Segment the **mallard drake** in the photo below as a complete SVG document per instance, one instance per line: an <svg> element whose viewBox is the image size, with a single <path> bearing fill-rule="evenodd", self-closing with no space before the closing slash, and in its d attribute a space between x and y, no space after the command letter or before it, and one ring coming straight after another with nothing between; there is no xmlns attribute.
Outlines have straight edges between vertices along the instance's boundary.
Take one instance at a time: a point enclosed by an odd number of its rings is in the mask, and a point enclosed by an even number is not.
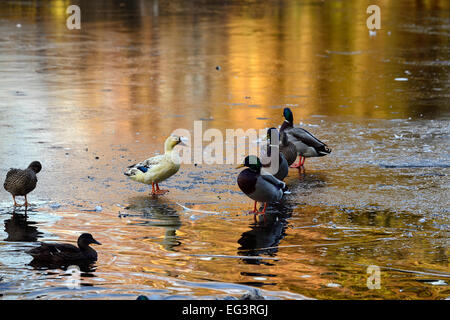
<svg viewBox="0 0 450 320"><path fill-rule="evenodd" d="M280 152L279 139L279 131L275 128L269 128L267 132L267 143L262 147L261 152L260 160L262 161L263 167L264 172L271 174L277 179L282 180L288 175L289 171L289 166L287 161L284 155ZM276 158L272 158L272 154L278 154L278 161L276 161Z"/></svg>
<svg viewBox="0 0 450 320"><path fill-rule="evenodd" d="M32 256L33 256L33 263L43 265L62 266L74 264L74 265L83 264L88 264L97 261L97 252L88 245L95 244L101 245L101 243L94 239L92 235L88 233L84 233L79 236L77 243L78 247L71 244L57 244L41 243L41 246L32 249L26 252Z"/></svg>
<svg viewBox="0 0 450 320"><path fill-rule="evenodd" d="M11 193L14 202L14 206L22 206L17 203L15 197L18 196L25 196L25 201L24 205L28 207L27 194L35 189L38 180L36 174L40 172L42 168L42 164L38 161L32 161L26 170L12 168L8 171L3 185L5 190Z"/></svg>
<svg viewBox="0 0 450 320"><path fill-rule="evenodd" d="M319 140L306 130L298 127L294 127L293 122L293 114L290 108L284 108L283 114L285 118L285 120L281 126L280 130L282 133L286 133L288 140L294 144L297 150L297 153L300 157L299 163L293 167L298 168L302 167L307 157L319 157L324 156L331 153L331 149L327 147L327 145Z"/></svg>
<svg viewBox="0 0 450 320"><path fill-rule="evenodd" d="M259 158L255 156L247 156L244 161L245 162L236 168L248 167L240 173L237 178L237 182L239 187L247 196L255 201L254 206L253 213L257 213L264 214L268 203L276 202L281 200L286 190L286 184L269 174L261 174L262 164ZM257 207L257 202L264 202L264 207L262 212L258 212Z"/></svg>
<svg viewBox="0 0 450 320"><path fill-rule="evenodd" d="M152 195L159 195L168 192L168 190L163 190L159 188L159 183L167 179L176 173L177 173L180 167L180 160L177 153L172 151L176 145L184 145L184 144L179 136L171 135L165 140L165 153L162 155L158 155L136 164L129 166L127 171L124 174L134 181L152 185Z"/></svg>

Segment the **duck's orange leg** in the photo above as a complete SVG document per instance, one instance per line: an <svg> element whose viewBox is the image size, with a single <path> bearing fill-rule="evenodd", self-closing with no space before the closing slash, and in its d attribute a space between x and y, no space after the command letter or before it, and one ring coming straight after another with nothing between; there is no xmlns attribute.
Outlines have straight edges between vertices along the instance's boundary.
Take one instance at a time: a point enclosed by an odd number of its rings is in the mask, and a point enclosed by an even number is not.
<svg viewBox="0 0 450 320"><path fill-rule="evenodd" d="M168 190L161 189L160 190L159 185L158 183L155 183L156 187L156 194L161 195L165 194L166 193L170 191Z"/></svg>
<svg viewBox="0 0 450 320"><path fill-rule="evenodd" d="M254 219L256 224L257 222L257 215L262 215L264 220L264 222L266 222L266 218L265 214L267 206L267 203L264 203L264 206L262 211L260 212L256 212L254 215Z"/></svg>
<svg viewBox="0 0 450 320"><path fill-rule="evenodd" d="M298 162L297 164L295 164L295 160L294 163L289 167L292 168L298 168L299 166Z"/></svg>
<svg viewBox="0 0 450 320"><path fill-rule="evenodd" d="M156 183L152 182L152 190L151 194L154 195L156 195L155 184Z"/></svg>
<svg viewBox="0 0 450 320"><path fill-rule="evenodd" d="M260 212L260 214L265 214L267 206L267 202L265 203L264 204L263 211Z"/></svg>
<svg viewBox="0 0 450 320"><path fill-rule="evenodd" d="M294 165L294 164L289 167L292 168L296 168L300 170L303 166L305 162L305 158L306 159L304 156L299 156L299 160L297 164Z"/></svg>
<svg viewBox="0 0 450 320"><path fill-rule="evenodd" d="M252 213L256 213L254 214L258 213L257 206L257 201L254 201L254 207Z"/></svg>
<svg viewBox="0 0 450 320"><path fill-rule="evenodd" d="M25 208L27 208L29 204L28 205L27 197L25 194L25 203L24 204Z"/></svg>
<svg viewBox="0 0 450 320"><path fill-rule="evenodd" d="M302 168L305 162L306 158L307 157L302 156L300 158L300 162L299 163Z"/></svg>
<svg viewBox="0 0 450 320"><path fill-rule="evenodd" d="M14 207L18 207L23 206L17 203L14 195L13 194Z"/></svg>
<svg viewBox="0 0 450 320"><path fill-rule="evenodd" d="M299 160L297 164L293 164L289 167L292 168L298 168L298 169L303 165L304 161L303 159L303 163L302 161L302 157L304 159L304 157L300 156L299 155Z"/></svg>

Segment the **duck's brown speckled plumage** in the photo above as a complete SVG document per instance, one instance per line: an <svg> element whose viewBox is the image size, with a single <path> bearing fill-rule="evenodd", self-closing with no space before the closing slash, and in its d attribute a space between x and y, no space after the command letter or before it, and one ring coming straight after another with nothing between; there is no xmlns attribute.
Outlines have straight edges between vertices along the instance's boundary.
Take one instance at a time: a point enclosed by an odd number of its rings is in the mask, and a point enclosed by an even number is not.
<svg viewBox="0 0 450 320"><path fill-rule="evenodd" d="M4 183L4 189L10 193L14 196L25 196L29 193L35 189L38 180L36 175L41 169L41 164L37 161L35 161L30 164L28 168L24 170L20 169L13 168L9 170L6 176Z"/></svg>

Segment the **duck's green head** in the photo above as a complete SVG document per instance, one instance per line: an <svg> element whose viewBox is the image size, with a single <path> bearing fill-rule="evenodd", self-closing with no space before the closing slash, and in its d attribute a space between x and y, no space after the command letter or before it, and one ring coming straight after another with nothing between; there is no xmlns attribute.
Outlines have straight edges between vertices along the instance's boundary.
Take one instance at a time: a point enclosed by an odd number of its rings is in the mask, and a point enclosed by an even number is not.
<svg viewBox="0 0 450 320"><path fill-rule="evenodd" d="M277 144L277 137L279 141L279 134L278 129L274 128L276 127L272 127L267 130L267 141L268 141L270 145L274 143Z"/></svg>
<svg viewBox="0 0 450 320"><path fill-rule="evenodd" d="M283 113L284 117L289 123L293 123L293 114L290 108L284 108Z"/></svg>
<svg viewBox="0 0 450 320"><path fill-rule="evenodd" d="M262 164L259 158L256 156L251 155L246 157L243 164L239 165L237 168L247 167L254 171L258 172L261 170L262 166Z"/></svg>

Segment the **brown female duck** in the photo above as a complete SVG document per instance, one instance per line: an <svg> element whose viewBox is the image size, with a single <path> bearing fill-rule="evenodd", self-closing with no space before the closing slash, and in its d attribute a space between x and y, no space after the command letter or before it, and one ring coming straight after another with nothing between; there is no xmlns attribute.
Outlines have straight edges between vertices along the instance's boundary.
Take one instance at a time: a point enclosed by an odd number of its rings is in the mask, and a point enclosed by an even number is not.
<svg viewBox="0 0 450 320"><path fill-rule="evenodd" d="M32 262L36 264L55 265L61 266L75 264L73 265L84 264L88 264L97 261L97 252L88 245L95 244L101 245L101 243L94 239L92 235L88 233L83 233L77 240L78 247L70 244L53 244L43 243L38 247L32 249L27 252L34 258Z"/></svg>
<svg viewBox="0 0 450 320"><path fill-rule="evenodd" d="M28 207L27 194L35 189L38 180L36 174L40 172L42 168L40 161L33 161L26 170L12 168L7 172L6 178L3 185L5 190L9 192L12 196L14 201L14 206L19 206L14 198L17 196L25 196L25 201L24 205Z"/></svg>

